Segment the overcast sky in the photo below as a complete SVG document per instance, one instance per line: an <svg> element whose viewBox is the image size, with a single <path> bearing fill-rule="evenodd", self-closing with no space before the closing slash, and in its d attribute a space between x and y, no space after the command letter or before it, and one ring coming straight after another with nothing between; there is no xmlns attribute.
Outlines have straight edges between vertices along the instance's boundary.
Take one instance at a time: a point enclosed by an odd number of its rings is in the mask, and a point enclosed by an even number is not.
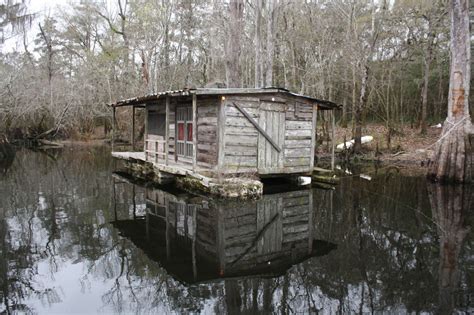
<svg viewBox="0 0 474 315"><path fill-rule="evenodd" d="M44 16L51 15L57 12L58 8L67 8L71 2L72 3L79 1L77 0L30 0L25 2L28 9L28 13L32 13L36 14L36 18L33 23L32 27L29 31L28 37L29 47L32 43L37 33L39 32L38 23L43 20ZM21 36L18 36L6 41L0 48L3 52L22 51L24 50L22 42Z"/></svg>

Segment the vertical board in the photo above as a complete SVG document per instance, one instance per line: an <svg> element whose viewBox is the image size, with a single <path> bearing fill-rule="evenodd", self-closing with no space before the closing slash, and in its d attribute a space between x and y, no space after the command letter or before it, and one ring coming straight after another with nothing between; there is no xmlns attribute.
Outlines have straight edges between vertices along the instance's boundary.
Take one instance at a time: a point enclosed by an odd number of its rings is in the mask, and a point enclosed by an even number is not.
<svg viewBox="0 0 474 315"><path fill-rule="evenodd" d="M281 111L265 110L261 110L259 121L260 126L271 138L281 149L283 146L285 134L285 113ZM267 141L263 135L259 133L258 142L258 167L259 171L266 171L275 170L283 167L283 161L284 151L278 152L269 141Z"/></svg>

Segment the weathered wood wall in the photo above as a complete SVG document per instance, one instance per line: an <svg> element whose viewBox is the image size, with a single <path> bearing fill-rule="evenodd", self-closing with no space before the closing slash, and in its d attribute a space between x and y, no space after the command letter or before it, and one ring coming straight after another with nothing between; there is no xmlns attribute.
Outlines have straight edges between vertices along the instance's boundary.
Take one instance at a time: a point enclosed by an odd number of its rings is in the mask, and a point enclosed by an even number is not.
<svg viewBox="0 0 474 315"><path fill-rule="evenodd" d="M216 169L220 172L229 174L240 173L254 173L260 175L303 173L311 173L313 166L313 155L315 139L313 132L316 127L314 104L296 97L288 96L279 96L262 94L255 96L227 95L223 101L220 96L199 96L197 100L197 117L196 121L197 147L196 159L198 168ZM171 98L170 102L169 125L169 161L175 161L176 116L176 106L186 105L190 106L190 99L180 98ZM275 143L270 143L266 138L242 112L233 105L238 104L260 127ZM165 113L165 100L148 108ZM192 165L192 159L179 157L177 162ZM149 134L147 138L157 138ZM275 145L279 148L280 152L276 149Z"/></svg>
<svg viewBox="0 0 474 315"><path fill-rule="evenodd" d="M315 129L313 115L313 104L290 97L273 97L269 95L264 95L257 97L227 96L224 104L225 116L225 123L218 127L224 129L224 156L223 163L220 167L224 173L236 173L253 172L261 175L270 174L304 173L312 171L313 164L312 147L315 140L312 133ZM242 113L232 104L238 103L266 132L281 149L280 153L276 150Z"/></svg>
<svg viewBox="0 0 474 315"><path fill-rule="evenodd" d="M217 124L218 108L220 101L217 97L212 97L210 98L198 98L197 101L197 162L199 167L214 168L217 164Z"/></svg>

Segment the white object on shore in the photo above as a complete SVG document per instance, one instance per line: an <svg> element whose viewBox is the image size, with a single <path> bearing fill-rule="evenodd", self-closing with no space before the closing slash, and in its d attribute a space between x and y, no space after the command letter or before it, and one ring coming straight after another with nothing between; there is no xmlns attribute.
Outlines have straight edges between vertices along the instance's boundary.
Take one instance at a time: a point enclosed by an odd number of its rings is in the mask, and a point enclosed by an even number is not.
<svg viewBox="0 0 474 315"><path fill-rule="evenodd" d="M359 177L366 180L371 181L372 179L372 177L368 175L364 174L360 174Z"/></svg>
<svg viewBox="0 0 474 315"><path fill-rule="evenodd" d="M298 185L303 186L305 186L311 184L312 180L312 177L305 176L301 176L299 177L298 178Z"/></svg>
<svg viewBox="0 0 474 315"><path fill-rule="evenodd" d="M430 127L435 128L442 128L442 124L440 123L436 124L438 125L433 125Z"/></svg>
<svg viewBox="0 0 474 315"><path fill-rule="evenodd" d="M348 141L344 144L345 143L338 144L336 148L339 150L343 150L345 148L349 149L350 148L354 145L355 141L353 138L352 140ZM362 137L361 138L361 142L362 144L367 143L373 141L373 136L364 136Z"/></svg>

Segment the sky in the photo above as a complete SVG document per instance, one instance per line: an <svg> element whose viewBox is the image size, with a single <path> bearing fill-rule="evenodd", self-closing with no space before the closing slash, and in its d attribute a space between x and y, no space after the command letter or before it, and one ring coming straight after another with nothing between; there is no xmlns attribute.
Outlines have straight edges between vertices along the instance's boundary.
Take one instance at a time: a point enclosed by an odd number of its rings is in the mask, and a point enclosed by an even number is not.
<svg viewBox="0 0 474 315"><path fill-rule="evenodd" d="M31 28L28 33L28 39L29 45L32 45L35 37L38 32L39 32L38 23L43 20L43 17L49 14L54 14L60 7L67 8L71 2L76 2L79 0L27 0L26 4L28 8L28 13L35 13L37 16L33 23ZM3 52L24 51L21 36L16 36L18 37L7 40L0 48Z"/></svg>

